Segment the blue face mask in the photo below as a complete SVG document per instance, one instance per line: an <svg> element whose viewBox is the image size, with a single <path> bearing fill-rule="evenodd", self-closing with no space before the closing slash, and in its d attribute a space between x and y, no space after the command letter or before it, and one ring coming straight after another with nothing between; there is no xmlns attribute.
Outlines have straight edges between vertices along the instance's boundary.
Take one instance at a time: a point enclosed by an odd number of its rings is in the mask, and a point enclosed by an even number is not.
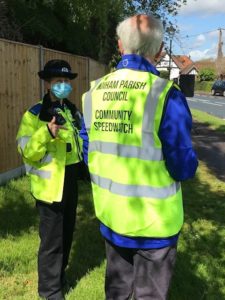
<svg viewBox="0 0 225 300"><path fill-rule="evenodd" d="M51 92L59 99L63 99L68 97L72 90L72 88L71 84L64 82L60 82L62 83L56 83L51 86Z"/></svg>

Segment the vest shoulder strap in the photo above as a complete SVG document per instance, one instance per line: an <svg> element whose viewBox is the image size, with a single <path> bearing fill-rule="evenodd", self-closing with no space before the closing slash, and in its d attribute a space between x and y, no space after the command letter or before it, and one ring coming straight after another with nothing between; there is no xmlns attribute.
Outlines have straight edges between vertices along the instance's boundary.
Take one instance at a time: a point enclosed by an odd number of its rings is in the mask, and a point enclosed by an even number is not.
<svg viewBox="0 0 225 300"><path fill-rule="evenodd" d="M178 84L174 83L173 86L175 88L180 91L181 90Z"/></svg>

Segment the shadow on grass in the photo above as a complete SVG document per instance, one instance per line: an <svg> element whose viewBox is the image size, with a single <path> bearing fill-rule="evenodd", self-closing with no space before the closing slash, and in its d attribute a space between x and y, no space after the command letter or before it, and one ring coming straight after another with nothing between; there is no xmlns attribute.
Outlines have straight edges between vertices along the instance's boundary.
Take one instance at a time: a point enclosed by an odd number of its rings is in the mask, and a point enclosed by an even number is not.
<svg viewBox="0 0 225 300"><path fill-rule="evenodd" d="M202 123L194 122L193 131L193 143L197 154L199 159L205 162L207 166L214 174L218 179L225 181L225 132L222 133L222 127L225 131L225 125L222 125L218 128L221 132L216 131L209 128L208 124Z"/></svg>
<svg viewBox="0 0 225 300"><path fill-rule="evenodd" d="M221 125L216 129L219 131L225 133L225 125Z"/></svg>
<svg viewBox="0 0 225 300"><path fill-rule="evenodd" d="M96 267L101 265L105 257L104 240L100 234L99 227L99 223L96 218L94 212L90 183L80 182L79 191L79 205L77 215L77 226L74 237L74 243L71 252L70 266L68 271L68 275L74 287L75 287L78 281L90 271Z"/></svg>
<svg viewBox="0 0 225 300"><path fill-rule="evenodd" d="M183 188L185 212L185 223L180 238L177 262L171 287L169 300L181 300L225 299L224 268L221 263L225 260L224 254L225 244L224 233L225 191L219 186L214 190L197 175L195 179L187 182L183 184ZM75 287L78 281L96 267L101 265L105 258L104 242L99 232L99 225L94 214L93 203L91 200L91 189L89 184L80 182L79 201L79 205L77 215L77 228L74 237L74 241L71 253L70 262L70 266L68 272L69 278ZM9 234L17 236L28 231L30 227L36 226L37 220L37 215L33 200L29 193L29 187L27 182L21 180L21 182L12 182L4 189L4 193L0 194L0 234L2 238Z"/></svg>
<svg viewBox="0 0 225 300"><path fill-rule="evenodd" d="M183 300L224 299L224 283L223 285L224 272L221 263L224 260L223 253L225 246L224 234L223 230L224 226L225 191L218 189L217 192L212 191L209 185L196 176L196 178L183 184L183 188L185 211L185 224L180 237L178 256L173 279L171 287L169 299L174 300L182 299ZM86 275L97 266L100 266L105 257L103 238L100 236L98 223L93 215L94 213L92 202L85 199L90 199L90 186L82 184L81 198L80 203L80 211L78 211L78 224L71 256L70 267L68 271L69 277L72 281L74 288L80 279Z"/></svg>
<svg viewBox="0 0 225 300"><path fill-rule="evenodd" d="M224 260L225 238L224 240L225 228L224 214L225 208L225 191L221 189L216 192L211 191L210 186L206 183L202 182L198 176L195 179L183 184L184 205L185 213L185 224L182 231L179 243L179 247L177 261L174 275L170 292L170 299L176 300L179 299L185 300L219 299L225 299L224 288L225 290L224 277L224 268L220 265Z"/></svg>
<svg viewBox="0 0 225 300"><path fill-rule="evenodd" d="M17 180L13 180L4 186L1 187L0 194L0 237L4 238L8 235L17 236L23 235L25 231L26 232L32 227L36 227L38 221L35 206L35 202L32 197L29 191L29 180L25 178L22 178Z"/></svg>

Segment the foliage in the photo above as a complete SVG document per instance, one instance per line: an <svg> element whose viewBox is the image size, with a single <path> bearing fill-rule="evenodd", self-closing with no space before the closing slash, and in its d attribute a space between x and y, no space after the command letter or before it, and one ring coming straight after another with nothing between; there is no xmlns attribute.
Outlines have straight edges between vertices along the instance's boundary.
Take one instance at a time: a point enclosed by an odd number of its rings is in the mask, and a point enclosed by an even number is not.
<svg viewBox="0 0 225 300"><path fill-rule="evenodd" d="M160 71L160 77L165 79L169 79L169 71Z"/></svg>
<svg viewBox="0 0 225 300"><path fill-rule="evenodd" d="M213 81L195 81L195 91L200 91L209 93L211 90L213 83Z"/></svg>
<svg viewBox="0 0 225 300"><path fill-rule="evenodd" d="M216 62L215 60L211 58L206 58L208 59L202 59L198 61L195 61L195 64L199 71L200 70L208 68L213 69L216 73Z"/></svg>
<svg viewBox="0 0 225 300"><path fill-rule="evenodd" d="M0 0L0 37L3 38L15 40L20 41L22 41L22 35L20 31L18 26L13 19L11 21L8 14L9 14L9 12L8 7L5 0Z"/></svg>
<svg viewBox="0 0 225 300"><path fill-rule="evenodd" d="M114 53L111 59L109 65L110 70L113 71L115 70L117 65L121 59L121 55L118 50L115 54Z"/></svg>
<svg viewBox="0 0 225 300"><path fill-rule="evenodd" d="M180 0L176 1L172 0L139 0L135 1L129 0L101 0L97 1L91 0L0 0L0 26L4 22L4 28L12 28L11 33L6 31L1 30L0 37L23 41L34 44L40 44L46 47L69 52L84 56L88 56L104 63L109 63L113 55L115 55L117 50L117 45L115 33L116 26L125 16L129 16L138 12L142 12L147 13L151 12L160 17L166 27L172 24L169 18L177 14L177 10L181 4L186 2L186 0ZM12 35L13 32L17 34Z"/></svg>
<svg viewBox="0 0 225 300"><path fill-rule="evenodd" d="M185 222L179 240L178 254L169 300L188 299L224 299L225 295L224 268L225 254L224 250L225 244L224 235L225 183L217 179L207 167L201 163L196 178L183 184L183 188L185 211ZM27 178L10 181L6 186L0 188L0 250L0 299L7 299L24 300L37 299L37 251L39 242L38 233L38 220L33 198L29 195L29 182ZM104 243L99 231L99 225L94 214L90 185L86 183L80 182L79 204L77 214L77 223L68 272L68 276L74 287L66 297L67 300L104 300L104 284L105 262Z"/></svg>
<svg viewBox="0 0 225 300"><path fill-rule="evenodd" d="M131 12L135 12L152 13L161 19L164 25L167 29L171 28L172 23L171 20L171 16L175 16L178 14L178 10L182 4L186 4L188 0L142 0L134 1L130 0L132 1L125 1L126 3L127 11L128 15Z"/></svg>
<svg viewBox="0 0 225 300"><path fill-rule="evenodd" d="M202 69L199 73L200 82L201 81L213 81L216 77L215 70L210 68L206 68Z"/></svg>

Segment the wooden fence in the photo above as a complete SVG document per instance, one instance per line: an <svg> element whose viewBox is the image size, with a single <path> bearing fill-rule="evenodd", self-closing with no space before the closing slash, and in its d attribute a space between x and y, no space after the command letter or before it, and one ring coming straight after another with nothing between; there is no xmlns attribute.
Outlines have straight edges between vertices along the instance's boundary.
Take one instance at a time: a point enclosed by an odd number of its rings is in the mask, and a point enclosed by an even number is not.
<svg viewBox="0 0 225 300"><path fill-rule="evenodd" d="M4 180L10 170L15 170L23 164L17 152L15 138L22 115L29 107L39 101L43 95L44 91L43 81L39 80L37 73L49 59L63 59L69 62L74 72L78 73L78 77L72 82L74 88L70 100L76 104L81 110L81 95L89 89L89 82L102 76L108 71L106 66L86 57L79 56L44 48L41 46L36 46L0 39L0 128L0 185Z"/></svg>

